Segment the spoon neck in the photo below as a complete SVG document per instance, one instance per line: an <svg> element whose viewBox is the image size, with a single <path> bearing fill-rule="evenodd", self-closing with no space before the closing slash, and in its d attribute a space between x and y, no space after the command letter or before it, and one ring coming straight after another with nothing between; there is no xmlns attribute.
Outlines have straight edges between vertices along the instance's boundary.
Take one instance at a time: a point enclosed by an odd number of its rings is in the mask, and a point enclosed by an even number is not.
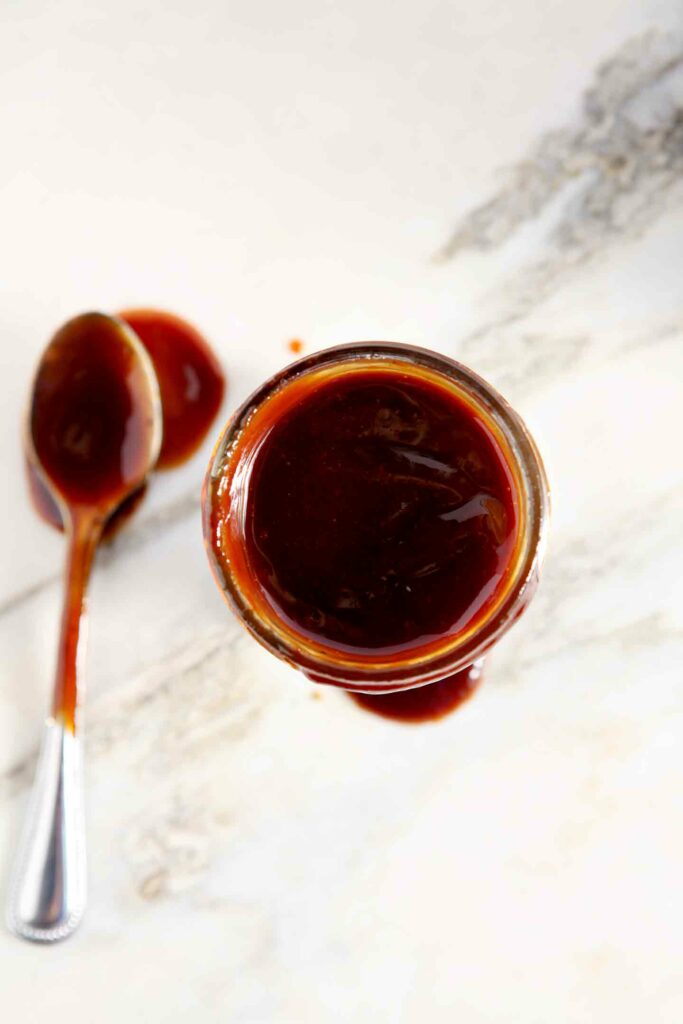
<svg viewBox="0 0 683 1024"><path fill-rule="evenodd" d="M64 597L56 672L53 711L54 718L62 723L73 734L76 730L78 705L82 696L82 665L85 646L85 631L86 595L92 565L102 529L101 518L89 511L74 510L71 516L64 581Z"/></svg>

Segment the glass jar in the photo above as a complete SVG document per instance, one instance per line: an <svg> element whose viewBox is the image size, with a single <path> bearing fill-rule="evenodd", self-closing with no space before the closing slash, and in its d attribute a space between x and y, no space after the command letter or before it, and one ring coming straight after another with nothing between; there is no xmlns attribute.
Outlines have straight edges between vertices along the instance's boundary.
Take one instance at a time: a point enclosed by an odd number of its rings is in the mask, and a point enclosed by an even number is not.
<svg viewBox="0 0 683 1024"><path fill-rule="evenodd" d="M202 499L204 537L211 568L218 585L235 614L262 645L316 681L367 693L385 693L441 681L475 664L520 616L535 592L544 551L549 512L549 488L539 452L522 419L492 387L470 369L436 352L398 343L370 342L346 345L319 352L291 364L260 387L235 414L217 443L205 480ZM517 516L517 529L513 553L504 577L486 611L458 632L410 650L392 654L342 651L324 641L302 633L272 609L250 569L244 530L251 471L260 446L272 426L318 385L338 376L370 368L421 378L453 393L487 428L502 453L512 479Z"/></svg>

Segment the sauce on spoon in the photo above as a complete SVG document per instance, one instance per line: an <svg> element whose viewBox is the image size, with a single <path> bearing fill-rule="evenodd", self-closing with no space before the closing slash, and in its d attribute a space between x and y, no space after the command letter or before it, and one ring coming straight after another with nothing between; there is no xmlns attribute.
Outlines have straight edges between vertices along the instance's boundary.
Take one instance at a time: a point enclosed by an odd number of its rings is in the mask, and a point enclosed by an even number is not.
<svg viewBox="0 0 683 1024"><path fill-rule="evenodd" d="M162 447L155 469L171 469L188 460L202 443L221 404L225 393L225 378L220 364L205 338L188 322L168 312L145 308L126 311L118 315L134 330L152 360L161 396L163 423ZM39 516L50 525L59 530L63 529L61 512L27 452L26 471L31 500ZM112 538L136 510L144 497L147 488L145 484L115 509L105 524L102 536L105 541Z"/></svg>
<svg viewBox="0 0 683 1024"><path fill-rule="evenodd" d="M76 657L87 582L94 554L106 522L112 512L141 487L158 454L161 434L158 391L151 363L134 334L122 322L100 313L89 313L73 318L58 331L42 357L35 378L29 413L27 446L32 467L50 501L50 515L57 510L69 536L66 590L58 661L53 714L74 731L77 700Z"/></svg>

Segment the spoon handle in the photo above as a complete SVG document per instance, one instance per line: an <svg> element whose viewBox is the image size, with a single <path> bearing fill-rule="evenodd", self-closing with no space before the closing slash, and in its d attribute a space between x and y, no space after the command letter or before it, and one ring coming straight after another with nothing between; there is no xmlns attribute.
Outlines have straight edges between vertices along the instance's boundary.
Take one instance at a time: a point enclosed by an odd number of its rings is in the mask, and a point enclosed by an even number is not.
<svg viewBox="0 0 683 1024"><path fill-rule="evenodd" d="M20 937L39 942L54 942L69 936L78 926L86 906L86 856L81 744L81 739L61 722L51 718L45 722L40 756L9 895L7 922L11 930Z"/></svg>
<svg viewBox="0 0 683 1024"><path fill-rule="evenodd" d="M100 521L86 515L71 515L65 580L65 595L58 655L52 716L45 723L40 756L10 891L7 916L8 925L15 934L29 940L50 943L67 937L76 929L84 913L86 902L86 855L81 740L76 728L79 700L82 696L81 666L85 636L84 624L85 595L91 567L101 529Z"/></svg>

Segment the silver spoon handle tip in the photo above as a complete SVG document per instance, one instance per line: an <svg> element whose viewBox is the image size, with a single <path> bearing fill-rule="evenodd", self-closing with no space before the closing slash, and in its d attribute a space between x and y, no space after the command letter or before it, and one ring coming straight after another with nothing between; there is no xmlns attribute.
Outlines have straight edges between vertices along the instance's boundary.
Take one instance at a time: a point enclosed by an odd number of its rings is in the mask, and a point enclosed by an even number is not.
<svg viewBox="0 0 683 1024"><path fill-rule="evenodd" d="M60 722L49 718L45 724L39 760L9 893L6 924L18 936L34 942L51 943L67 938L78 927L86 907L86 859L81 740Z"/></svg>

